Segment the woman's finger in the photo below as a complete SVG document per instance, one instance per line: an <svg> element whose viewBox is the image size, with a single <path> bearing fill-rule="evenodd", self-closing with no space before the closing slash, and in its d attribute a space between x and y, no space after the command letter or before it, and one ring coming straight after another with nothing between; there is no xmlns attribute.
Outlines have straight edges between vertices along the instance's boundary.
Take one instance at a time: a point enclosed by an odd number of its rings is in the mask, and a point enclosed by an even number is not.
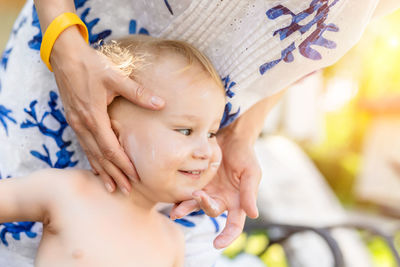
<svg viewBox="0 0 400 267"><path fill-rule="evenodd" d="M158 110L164 107L165 103L163 99L155 95L150 91L132 79L128 77L126 77L115 71L115 72L111 73L111 77L112 83L111 87L115 92L118 96L119 94L131 102L145 108L154 110Z"/></svg>
<svg viewBox="0 0 400 267"><path fill-rule="evenodd" d="M88 155L90 155L90 161L92 165L100 175L103 181L107 187L110 185L114 190L114 182L118 184L121 190L126 194L130 192L131 188L131 184L124 174L114 165L109 160L104 157L99 148L96 141L92 135L89 131L80 131L79 134L80 134L78 139L83 142L87 148L85 152ZM110 182L111 179L113 182ZM110 188L106 189L109 190Z"/></svg>
<svg viewBox="0 0 400 267"><path fill-rule="evenodd" d="M198 211L200 208L199 203L198 205L197 201L192 199L193 200L189 200L183 201L181 203L174 205L170 212L170 218L173 220L181 218L195 211Z"/></svg>
<svg viewBox="0 0 400 267"><path fill-rule="evenodd" d="M115 191L115 184L113 180L104 170L98 163L94 158L90 158L90 160L88 156L88 159L92 167L96 172L95 174L100 176L107 190L107 191L111 193Z"/></svg>
<svg viewBox="0 0 400 267"><path fill-rule="evenodd" d="M115 189L115 184L113 180L104 170L101 166L96 159L87 149L83 148L87 157L88 160L96 175L99 175L103 182L108 192L112 193ZM78 137L79 142L82 144L80 137Z"/></svg>
<svg viewBox="0 0 400 267"><path fill-rule="evenodd" d="M115 184L114 182L109 175L105 175L105 171L103 169L87 148L84 142L82 142L80 137L77 134L77 138L81 145L90 164L92 168L92 172L96 175L100 175L101 178L106 188L110 193L114 191L115 189ZM99 174L102 173L102 175Z"/></svg>
<svg viewBox="0 0 400 267"><path fill-rule="evenodd" d="M245 221L246 216L245 212L241 209L235 209L233 210L228 210L228 214L225 228L223 230L216 238L214 241L214 247L217 249L221 249L226 247L229 245L242 233Z"/></svg>
<svg viewBox="0 0 400 267"><path fill-rule="evenodd" d="M131 191L132 187L131 183L127 180L125 175L111 162L104 158L102 158L101 166L107 174L113 178L113 179L117 184L120 189L125 195L129 195L130 191Z"/></svg>
<svg viewBox="0 0 400 267"><path fill-rule="evenodd" d="M139 178L133 165L129 158L124 151L121 146L111 127L110 121L108 116L106 112L102 114L98 113L93 119L94 120L93 124L96 125L91 129L95 140L101 152L101 156L99 160L101 164L104 158L108 160L118 168L133 181L139 181ZM125 184L129 183L128 179L115 177L110 174L118 184Z"/></svg>
<svg viewBox="0 0 400 267"><path fill-rule="evenodd" d="M256 202L257 195L259 184L261 177L261 171L257 171L246 169L243 173L240 179L240 202L242 209L246 212L247 216L254 219L258 217L259 214Z"/></svg>
<svg viewBox="0 0 400 267"><path fill-rule="evenodd" d="M200 207L207 215L212 217L216 217L222 214L226 209L226 208L225 204L221 201L217 199L214 199L207 194L207 193L202 190L200 190L193 193L193 197L198 203Z"/></svg>

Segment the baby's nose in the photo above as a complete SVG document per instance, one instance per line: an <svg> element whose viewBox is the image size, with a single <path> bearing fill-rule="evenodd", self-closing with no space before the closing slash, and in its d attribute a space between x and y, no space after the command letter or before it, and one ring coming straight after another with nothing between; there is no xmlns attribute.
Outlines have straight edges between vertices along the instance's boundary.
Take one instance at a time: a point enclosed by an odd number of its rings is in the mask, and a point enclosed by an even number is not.
<svg viewBox="0 0 400 267"><path fill-rule="evenodd" d="M210 158L212 154L212 150L210 144L207 143L209 142L203 142L198 146L197 146L195 150L193 152L193 157L197 159L201 159L203 160L208 159Z"/></svg>

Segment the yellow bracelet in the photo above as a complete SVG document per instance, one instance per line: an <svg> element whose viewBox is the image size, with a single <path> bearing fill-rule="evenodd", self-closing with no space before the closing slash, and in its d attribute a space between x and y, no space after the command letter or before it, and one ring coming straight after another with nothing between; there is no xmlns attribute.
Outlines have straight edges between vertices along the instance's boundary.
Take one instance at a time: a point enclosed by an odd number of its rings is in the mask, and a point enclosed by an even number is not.
<svg viewBox="0 0 400 267"><path fill-rule="evenodd" d="M46 64L50 71L52 71L52 68L50 64L50 57L54 43L62 32L70 26L77 25L79 29L81 34L87 43L88 43L89 34L86 25L82 21L76 14L72 13L63 13L57 17L51 22L43 36L40 52L41 57L44 63Z"/></svg>

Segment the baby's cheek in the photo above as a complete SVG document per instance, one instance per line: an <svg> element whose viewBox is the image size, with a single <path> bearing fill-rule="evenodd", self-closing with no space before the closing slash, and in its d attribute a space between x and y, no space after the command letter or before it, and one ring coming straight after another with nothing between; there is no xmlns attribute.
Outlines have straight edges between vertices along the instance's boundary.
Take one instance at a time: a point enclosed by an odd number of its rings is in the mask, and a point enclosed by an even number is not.
<svg viewBox="0 0 400 267"><path fill-rule="evenodd" d="M222 159L222 153L221 149L217 143L216 142L213 146L213 151L212 156L210 160L210 165L213 165L210 167L214 167L221 163Z"/></svg>

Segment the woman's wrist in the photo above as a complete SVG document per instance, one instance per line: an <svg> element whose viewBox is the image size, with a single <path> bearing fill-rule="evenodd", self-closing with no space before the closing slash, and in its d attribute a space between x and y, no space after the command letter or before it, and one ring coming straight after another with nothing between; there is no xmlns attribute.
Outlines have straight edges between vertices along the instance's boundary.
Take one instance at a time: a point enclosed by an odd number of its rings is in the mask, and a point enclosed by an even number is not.
<svg viewBox="0 0 400 267"><path fill-rule="evenodd" d="M258 135L254 128L250 128L248 124L245 121L242 116L241 116L232 123L221 130L218 134L219 138L219 142L221 146L238 142L244 145L253 146L256 139L257 139Z"/></svg>
<svg viewBox="0 0 400 267"><path fill-rule="evenodd" d="M231 137L249 145L253 146L260 134L263 128L265 119L271 110L278 102L284 94L285 90L269 97L263 99L255 104L248 110L240 116L231 124L222 130L223 134Z"/></svg>
<svg viewBox="0 0 400 267"><path fill-rule="evenodd" d="M58 16L63 13L70 12L75 13L75 5L73 0L60 0L56 1L52 0L34 0L34 3L37 11L42 32L43 35L47 28L52 21Z"/></svg>
<svg viewBox="0 0 400 267"><path fill-rule="evenodd" d="M59 36L55 42L50 56L50 61L51 65L56 64L63 62L65 57L72 58L76 58L78 61L80 57L81 59L80 52L88 47L77 26L71 26L63 31Z"/></svg>
<svg viewBox="0 0 400 267"><path fill-rule="evenodd" d="M253 120L250 119L252 118L248 118L247 114L243 114L243 115L239 117L236 121L231 124L230 134L236 138L242 140L240 141L249 144L247 145L253 146L255 142L260 134L261 130L261 127L259 127L260 122Z"/></svg>

